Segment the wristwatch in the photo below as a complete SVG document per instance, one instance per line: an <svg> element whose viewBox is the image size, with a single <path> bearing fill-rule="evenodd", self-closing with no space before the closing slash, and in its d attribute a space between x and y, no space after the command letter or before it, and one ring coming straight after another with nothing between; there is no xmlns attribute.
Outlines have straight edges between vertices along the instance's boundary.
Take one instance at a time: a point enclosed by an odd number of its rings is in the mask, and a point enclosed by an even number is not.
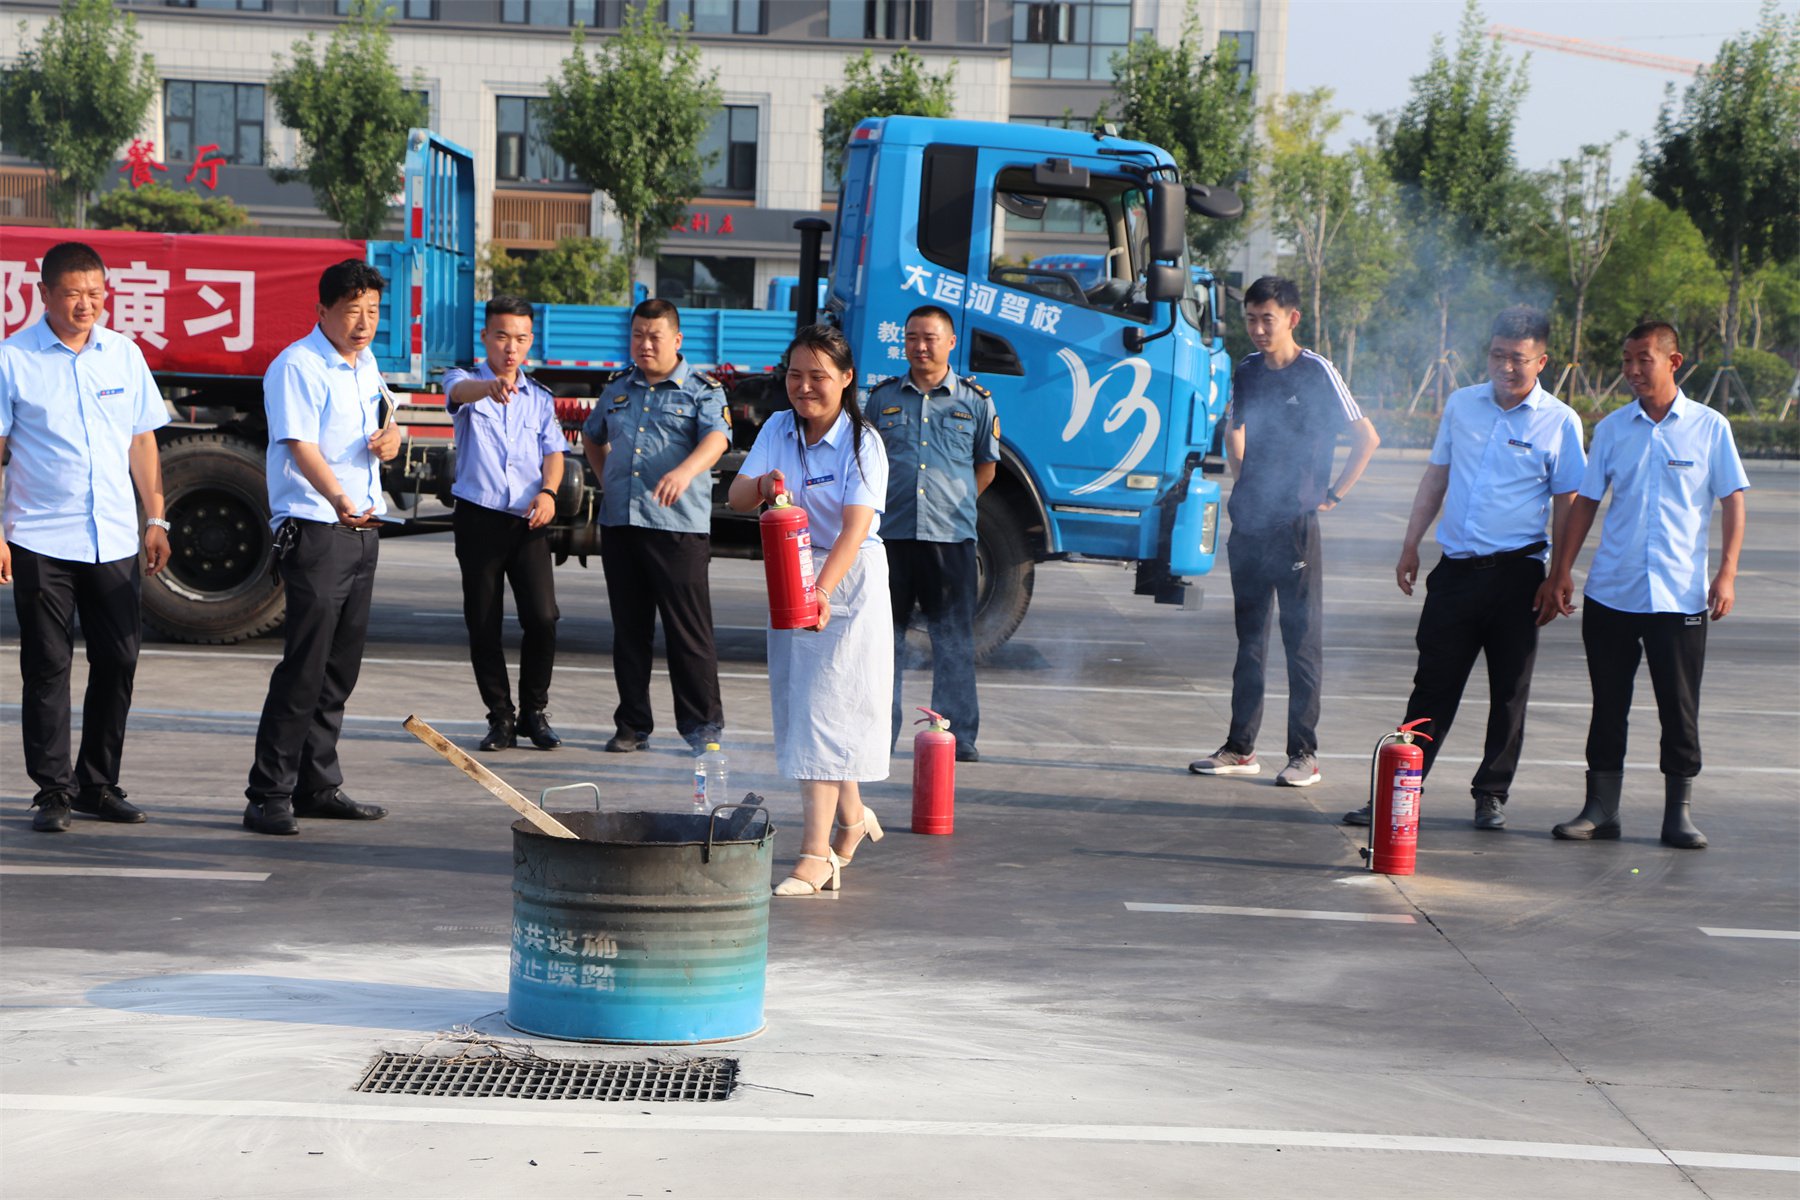
<svg viewBox="0 0 1800 1200"><path fill-rule="evenodd" d="M165 519L156 517L148 517L146 520L146 525L160 528L166 532L172 530L171 523Z"/></svg>

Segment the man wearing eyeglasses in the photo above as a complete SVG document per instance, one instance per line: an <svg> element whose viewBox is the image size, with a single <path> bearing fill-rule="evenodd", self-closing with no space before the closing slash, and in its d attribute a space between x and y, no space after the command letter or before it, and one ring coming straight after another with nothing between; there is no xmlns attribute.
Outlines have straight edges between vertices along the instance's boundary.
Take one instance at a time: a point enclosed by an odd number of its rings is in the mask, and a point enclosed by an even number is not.
<svg viewBox="0 0 1800 1200"><path fill-rule="evenodd" d="M904 640L915 607L924 613L932 647L932 708L949 719L959 762L978 762L979 707L976 694L973 627L977 595L976 536L978 497L995 478L999 456L999 423L989 392L971 379L952 374L948 361L957 341L950 313L930 304L911 311L904 325L904 347L909 373L883 382L872 391L866 409L887 448L890 475L881 531L888 555L895 640L895 660L892 735L897 741L902 723L901 687Z"/></svg>
<svg viewBox="0 0 1800 1200"><path fill-rule="evenodd" d="M1427 776L1449 733L1477 655L1486 657L1490 702L1483 757L1471 781L1476 829L1499 830L1505 826L1504 808L1522 751L1524 720L1537 646L1540 586L1545 578L1548 546L1561 538L1585 465L1581 423L1574 411L1537 384L1547 362L1548 318L1536 309L1515 306L1500 313L1492 328L1488 359L1489 382L1461 389L1446 401L1429 464L1417 489L1395 574L1400 591L1411 597L1420 565L1419 544L1435 518L1443 557L1426 579L1427 592L1416 635L1419 659L1405 720L1428 719L1422 771ZM1371 810L1367 806L1344 815L1345 824L1368 825Z"/></svg>

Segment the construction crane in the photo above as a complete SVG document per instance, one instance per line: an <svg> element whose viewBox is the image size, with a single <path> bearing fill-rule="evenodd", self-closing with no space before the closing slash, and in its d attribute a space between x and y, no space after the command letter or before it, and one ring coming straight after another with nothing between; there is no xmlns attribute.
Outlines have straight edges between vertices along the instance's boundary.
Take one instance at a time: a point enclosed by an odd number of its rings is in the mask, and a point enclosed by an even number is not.
<svg viewBox="0 0 1800 1200"><path fill-rule="evenodd" d="M1691 77L1709 64L1701 60L1646 52L1580 38L1556 35L1499 24L1489 24L1488 33L1494 38L1529 47L1583 56Z"/></svg>

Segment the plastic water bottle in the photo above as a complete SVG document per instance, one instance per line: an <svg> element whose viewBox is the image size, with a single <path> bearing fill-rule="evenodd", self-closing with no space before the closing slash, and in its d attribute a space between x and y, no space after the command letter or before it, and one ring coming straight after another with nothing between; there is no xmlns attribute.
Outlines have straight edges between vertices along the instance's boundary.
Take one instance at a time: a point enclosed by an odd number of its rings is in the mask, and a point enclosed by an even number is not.
<svg viewBox="0 0 1800 1200"><path fill-rule="evenodd" d="M727 803L728 789L728 766L726 756L718 743L707 743L704 751L694 759L694 812L703 814L709 813L715 805Z"/></svg>

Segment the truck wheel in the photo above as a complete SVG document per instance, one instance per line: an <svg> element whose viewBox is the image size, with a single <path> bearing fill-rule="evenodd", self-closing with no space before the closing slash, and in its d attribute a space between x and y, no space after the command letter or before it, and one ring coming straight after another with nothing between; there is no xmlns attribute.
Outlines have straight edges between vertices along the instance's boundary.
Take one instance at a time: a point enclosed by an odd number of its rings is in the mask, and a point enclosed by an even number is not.
<svg viewBox="0 0 1800 1200"><path fill-rule="evenodd" d="M202 644L230 644L278 629L285 615L285 598L279 578L273 570L263 448L233 435L205 431L173 439L161 447L166 516L171 524L171 560L162 571L143 580L143 611L147 624L177 641Z"/></svg>
<svg viewBox="0 0 1800 1200"><path fill-rule="evenodd" d="M977 555L978 591L974 633L976 660L985 663L1016 631L1028 611L1033 593L1035 566L1023 520L1016 506L991 490L982 497L978 507Z"/></svg>

